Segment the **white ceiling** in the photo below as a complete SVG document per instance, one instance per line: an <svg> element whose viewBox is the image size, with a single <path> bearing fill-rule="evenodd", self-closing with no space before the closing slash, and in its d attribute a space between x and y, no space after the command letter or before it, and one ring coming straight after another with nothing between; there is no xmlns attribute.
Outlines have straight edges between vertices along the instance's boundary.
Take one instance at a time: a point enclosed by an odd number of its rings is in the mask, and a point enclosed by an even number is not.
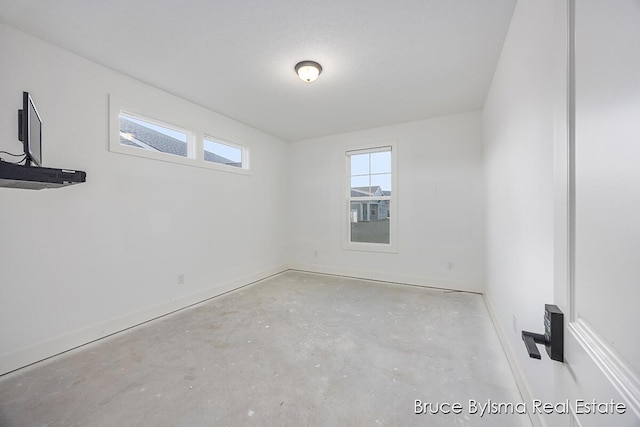
<svg viewBox="0 0 640 427"><path fill-rule="evenodd" d="M234 0L179 0L159 2L152 0L0 0L0 22L9 25L92 60L286 140L291 141L417 120L482 108L504 40L516 0ZM315 83L303 83L294 73L294 65L301 60L314 60L322 64L324 71Z"/></svg>

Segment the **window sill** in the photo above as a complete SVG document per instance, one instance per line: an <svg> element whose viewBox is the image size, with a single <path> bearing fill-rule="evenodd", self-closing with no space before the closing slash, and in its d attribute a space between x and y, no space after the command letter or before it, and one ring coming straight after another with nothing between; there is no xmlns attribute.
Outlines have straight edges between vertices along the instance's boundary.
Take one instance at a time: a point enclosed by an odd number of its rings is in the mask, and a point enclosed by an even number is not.
<svg viewBox="0 0 640 427"><path fill-rule="evenodd" d="M342 246L342 250L357 251L369 252L386 253L398 253L397 245L393 244L376 243L354 242L344 242Z"/></svg>
<svg viewBox="0 0 640 427"><path fill-rule="evenodd" d="M213 170L224 172L250 176L253 173L248 169L209 162L202 159L197 159L175 155L168 153L150 151L140 148L123 145L118 142L117 144L110 143L109 151L115 153L128 155L160 161Z"/></svg>

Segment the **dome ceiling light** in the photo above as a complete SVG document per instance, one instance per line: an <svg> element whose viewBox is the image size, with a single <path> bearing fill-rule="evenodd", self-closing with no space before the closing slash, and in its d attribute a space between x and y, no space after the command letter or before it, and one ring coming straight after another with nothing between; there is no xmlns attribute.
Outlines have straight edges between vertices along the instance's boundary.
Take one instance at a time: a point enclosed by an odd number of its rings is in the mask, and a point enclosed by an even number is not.
<svg viewBox="0 0 640 427"><path fill-rule="evenodd" d="M301 80L309 83L315 81L323 70L320 64L314 61L306 60L307 61L302 61L295 65L295 70Z"/></svg>

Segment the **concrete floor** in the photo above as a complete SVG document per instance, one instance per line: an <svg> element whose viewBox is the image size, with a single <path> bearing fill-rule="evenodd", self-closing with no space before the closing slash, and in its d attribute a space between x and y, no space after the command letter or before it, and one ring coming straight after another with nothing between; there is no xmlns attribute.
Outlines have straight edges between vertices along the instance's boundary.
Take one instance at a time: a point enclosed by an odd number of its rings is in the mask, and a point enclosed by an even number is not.
<svg viewBox="0 0 640 427"><path fill-rule="evenodd" d="M483 415L469 413L468 400L518 403L522 401L481 295L318 275L290 271L190 308L0 378L0 426L311 426L428 425L531 426L527 415ZM463 410L459 415L414 414L416 400L434 403L461 403Z"/></svg>

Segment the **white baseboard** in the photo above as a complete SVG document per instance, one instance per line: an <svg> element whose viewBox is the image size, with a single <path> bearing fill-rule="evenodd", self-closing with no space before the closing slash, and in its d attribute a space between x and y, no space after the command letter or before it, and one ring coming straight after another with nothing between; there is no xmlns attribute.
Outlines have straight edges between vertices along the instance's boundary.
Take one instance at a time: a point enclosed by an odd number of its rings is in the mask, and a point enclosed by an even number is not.
<svg viewBox="0 0 640 427"><path fill-rule="evenodd" d="M434 288L463 291L477 293L482 293L483 289L481 283L464 282L444 279L421 277L400 274L393 272L376 272L317 265L293 263L289 265L289 269L317 273L334 275L389 282Z"/></svg>
<svg viewBox="0 0 640 427"><path fill-rule="evenodd" d="M524 402L532 402L534 398L532 390L528 382L525 374L508 339L504 329L498 320L497 314L491 302L485 293L483 294L484 300L504 351L522 397ZM540 414L533 414L529 411L529 417L534 427L547 427L546 423Z"/></svg>
<svg viewBox="0 0 640 427"><path fill-rule="evenodd" d="M227 282L216 285L208 289L174 299L169 301L96 324L11 352L0 355L0 376L44 360L73 349L169 314L266 278L288 270L287 266L282 265Z"/></svg>
<svg viewBox="0 0 640 427"><path fill-rule="evenodd" d="M443 279L424 278L392 273L374 272L304 264L292 264L282 265L214 286L205 290L191 294L96 324L26 347L0 355L0 376L25 367L114 334L169 314L255 282L290 269L323 274L327 274L398 283L435 288L481 293L481 284L467 283Z"/></svg>

